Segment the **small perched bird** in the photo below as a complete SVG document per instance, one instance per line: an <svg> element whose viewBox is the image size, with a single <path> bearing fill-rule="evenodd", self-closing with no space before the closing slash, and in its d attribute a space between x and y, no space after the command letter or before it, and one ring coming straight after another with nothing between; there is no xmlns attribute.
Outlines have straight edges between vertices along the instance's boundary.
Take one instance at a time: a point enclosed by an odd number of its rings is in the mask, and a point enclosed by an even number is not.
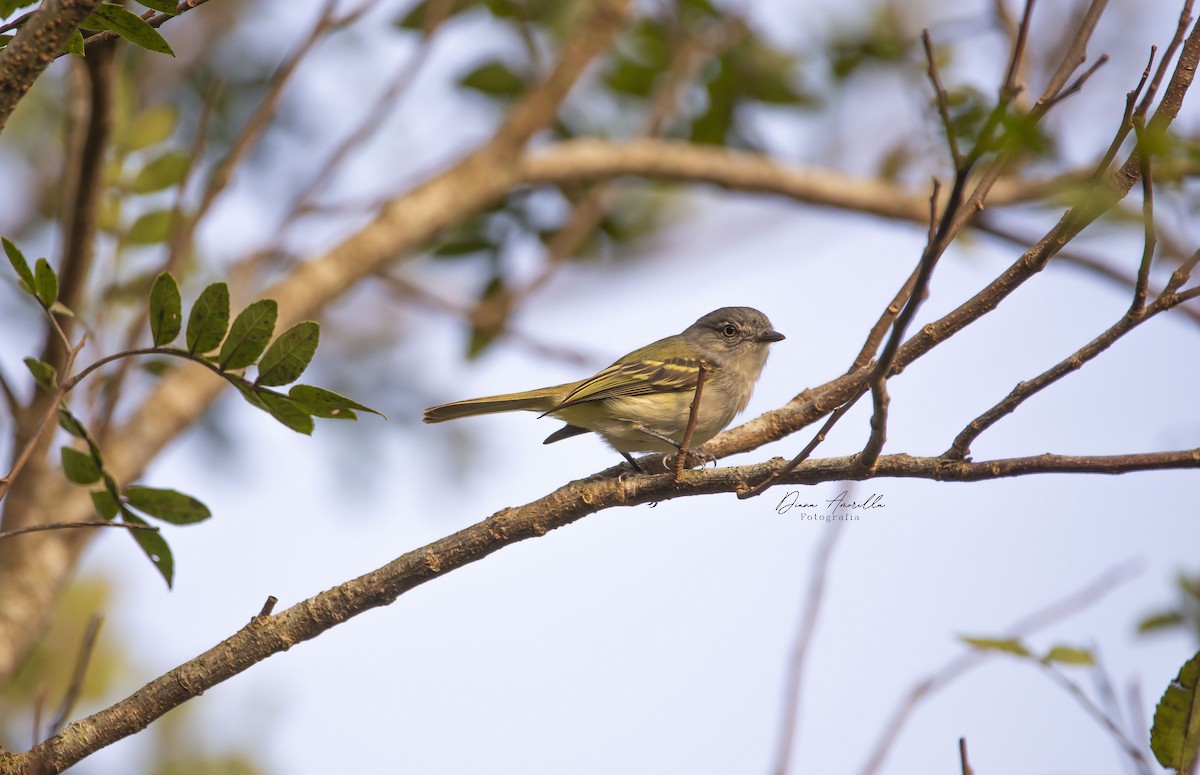
<svg viewBox="0 0 1200 775"><path fill-rule="evenodd" d="M547 444L587 432L595 432L625 457L636 470L642 470L630 453L639 451L671 452L679 449L688 424L701 361L708 366L691 443L701 445L722 431L746 406L767 358L769 345L784 339L761 311L747 307L724 307L705 315L678 335L667 337L629 353L591 377L579 381L523 392L483 397L444 404L424 410L424 423L434 423L475 415L514 411L531 411L553 416L568 423L545 440Z"/></svg>

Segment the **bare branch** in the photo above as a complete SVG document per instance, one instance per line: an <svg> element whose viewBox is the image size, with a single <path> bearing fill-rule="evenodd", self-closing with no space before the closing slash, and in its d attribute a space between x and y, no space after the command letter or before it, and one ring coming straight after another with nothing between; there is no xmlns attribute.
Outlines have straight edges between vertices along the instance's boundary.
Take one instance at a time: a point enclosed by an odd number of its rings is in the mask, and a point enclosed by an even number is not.
<svg viewBox="0 0 1200 775"><path fill-rule="evenodd" d="M231 637L188 662L155 679L124 700L66 727L63 732L22 754L0 754L0 766L13 773L33 771L58 772L99 749L139 731L171 709L242 672L254 664L312 638L370 609L391 604L403 593L524 539L534 538L601 510L695 495L738 491L779 465L776 461L754 465L687 472L678 484L670 473L632 475L619 466L564 486L525 506L503 509L479 523L402 556L380 568L325 591L269 618L257 617ZM890 477L924 478L942 481L974 481L1040 473L1120 473L1129 471L1200 468L1200 450L1111 456L1045 456L974 462L892 455L881 457L872 472L864 475L852 457L808 461L787 478L788 483L805 484L848 479Z"/></svg>

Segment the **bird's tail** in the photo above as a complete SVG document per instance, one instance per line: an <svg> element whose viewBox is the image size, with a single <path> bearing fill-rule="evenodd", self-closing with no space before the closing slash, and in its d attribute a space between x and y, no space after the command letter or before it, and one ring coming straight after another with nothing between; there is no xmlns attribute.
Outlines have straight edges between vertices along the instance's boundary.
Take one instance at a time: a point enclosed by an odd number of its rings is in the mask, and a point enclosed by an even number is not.
<svg viewBox="0 0 1200 775"><path fill-rule="evenodd" d="M425 423L435 423L477 415L515 411L534 411L543 413L552 410L576 383L569 383L564 385L555 386L524 392L483 397L448 403L426 409L422 418Z"/></svg>

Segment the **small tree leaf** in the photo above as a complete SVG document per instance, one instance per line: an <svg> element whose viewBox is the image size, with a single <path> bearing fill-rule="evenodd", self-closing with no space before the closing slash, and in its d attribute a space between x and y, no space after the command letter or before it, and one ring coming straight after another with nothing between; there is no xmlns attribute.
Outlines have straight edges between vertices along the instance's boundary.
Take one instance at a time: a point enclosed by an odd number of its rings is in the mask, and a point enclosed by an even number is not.
<svg viewBox="0 0 1200 775"><path fill-rule="evenodd" d="M1062 645L1055 645L1042 659L1043 663L1048 664L1055 662L1073 665L1095 665L1095 658L1090 650Z"/></svg>
<svg viewBox="0 0 1200 775"><path fill-rule="evenodd" d="M1145 616L1137 625L1138 634L1144 634L1161 630L1172 629L1184 624L1186 617L1179 611L1165 611Z"/></svg>
<svg viewBox="0 0 1200 775"><path fill-rule="evenodd" d="M263 299L250 305L238 315L230 328L229 334L221 348L218 360L221 370L238 370L253 364L263 352L274 330L277 314L277 303L270 299Z"/></svg>
<svg viewBox="0 0 1200 775"><path fill-rule="evenodd" d="M134 151L141 150L158 144L169 138L174 132L179 120L179 110L175 105L161 104L146 108L135 119L119 143L125 150Z"/></svg>
<svg viewBox="0 0 1200 775"><path fill-rule="evenodd" d="M10 262L20 279L22 288L28 293L36 295L34 274L20 249L13 243L6 238L0 238L5 252Z"/></svg>
<svg viewBox="0 0 1200 775"><path fill-rule="evenodd" d="M123 495L129 506L139 511L172 524L181 525L198 523L211 517L211 512L202 502L188 495L174 490L131 485L124 490Z"/></svg>
<svg viewBox="0 0 1200 775"><path fill-rule="evenodd" d="M169 588L173 585L174 562L170 547L158 531L133 529L128 531L139 545L163 577ZM128 508L121 508L122 521L132 524L149 525L145 521L136 516Z"/></svg>
<svg viewBox="0 0 1200 775"><path fill-rule="evenodd" d="M499 61L491 61L477 68L460 79L460 85L497 98L509 98L517 96L526 89L524 78L516 74L506 65Z"/></svg>
<svg viewBox="0 0 1200 775"><path fill-rule="evenodd" d="M45 258L38 258L34 271L36 295L45 307L49 308L57 299L59 287L56 273Z"/></svg>
<svg viewBox="0 0 1200 775"><path fill-rule="evenodd" d="M87 485L99 481L101 477L101 470L97 461L89 454L82 452L71 447L63 446L61 450L61 459L64 472L68 480L76 484Z"/></svg>
<svg viewBox="0 0 1200 775"><path fill-rule="evenodd" d="M17 10L34 4L38 0L0 0L0 19L6 18Z"/></svg>
<svg viewBox="0 0 1200 775"><path fill-rule="evenodd" d="M27 356L24 361L39 387L48 394L53 395L57 393L58 386L57 379L57 372L54 367L42 361Z"/></svg>
<svg viewBox="0 0 1200 775"><path fill-rule="evenodd" d="M118 501L105 489L91 491L90 495L93 503L98 515L104 519L110 521L116 517L120 510Z"/></svg>
<svg viewBox="0 0 1200 775"><path fill-rule="evenodd" d="M1181 772L1189 772L1200 748L1200 692L1197 685L1200 678L1200 651L1181 667L1177 676L1166 689L1156 708L1150 736L1150 746L1158 761L1163 766Z"/></svg>
<svg viewBox="0 0 1200 775"><path fill-rule="evenodd" d="M362 411L385 417L381 413L353 400L329 390L309 385L301 384L292 387L289 391L289 396L300 404L306 412L316 417L328 419L356 419L354 411Z"/></svg>
<svg viewBox="0 0 1200 775"><path fill-rule="evenodd" d="M264 409L276 419L287 427L299 433L306 435L311 435L314 429L313 417L304 409L300 403L288 397L272 391L259 391L258 396Z"/></svg>
<svg viewBox="0 0 1200 775"><path fill-rule="evenodd" d="M137 218L125 234L125 240L130 244L139 245L154 244L164 242L170 236L175 220L174 213L170 210L160 210L145 213Z"/></svg>
<svg viewBox="0 0 1200 775"><path fill-rule="evenodd" d="M140 5L160 12L169 14L173 16L178 14L176 3L172 0L136 0Z"/></svg>
<svg viewBox="0 0 1200 775"><path fill-rule="evenodd" d="M58 422L61 428L76 438L84 439L88 439L88 433L80 421L72 414L64 408L58 409Z"/></svg>
<svg viewBox="0 0 1200 775"><path fill-rule="evenodd" d="M199 355L207 353L218 347L224 338L229 325L230 303L228 286L224 283L214 283L205 288L197 299L190 313L187 326L186 339L189 353Z"/></svg>
<svg viewBox="0 0 1200 775"><path fill-rule="evenodd" d="M979 649L999 651L1025 657L1031 656L1031 652L1017 639L1006 639L960 636L961 640L969 645Z"/></svg>
<svg viewBox="0 0 1200 775"><path fill-rule="evenodd" d="M80 31L76 28L70 35L62 47L63 52L70 54L81 56L85 56L85 47L84 40Z"/></svg>
<svg viewBox="0 0 1200 775"><path fill-rule="evenodd" d="M181 297L178 285L174 277L168 272L162 272L157 278L151 290L149 305L150 323L153 342L156 346L169 345L180 333L182 325L182 316Z"/></svg>
<svg viewBox="0 0 1200 775"><path fill-rule="evenodd" d="M101 3L80 25L83 29L96 30L111 30L121 37L136 45L149 50L173 56L173 52L164 38L142 18L119 5L111 3Z"/></svg>
<svg viewBox="0 0 1200 775"><path fill-rule="evenodd" d="M304 321L287 330L274 341L264 354L259 364L258 377L254 384L264 386L277 386L289 384L299 378L310 362L314 355L319 343L319 325L312 321Z"/></svg>
<svg viewBox="0 0 1200 775"><path fill-rule="evenodd" d="M191 162L190 154L180 151L169 151L149 162L142 168L134 179L130 188L135 194L146 194L166 189L181 182L189 169Z"/></svg>

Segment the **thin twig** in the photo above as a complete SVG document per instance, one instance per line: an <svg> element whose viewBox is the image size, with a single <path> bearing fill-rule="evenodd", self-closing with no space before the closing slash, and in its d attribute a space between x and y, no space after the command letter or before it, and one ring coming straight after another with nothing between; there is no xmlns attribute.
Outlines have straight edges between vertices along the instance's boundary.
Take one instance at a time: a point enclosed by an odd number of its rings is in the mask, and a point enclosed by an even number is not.
<svg viewBox="0 0 1200 775"><path fill-rule="evenodd" d="M1154 208L1152 173L1152 155L1146 141L1142 118L1135 118L1135 131L1137 135L1138 149L1137 155L1139 163L1142 188L1142 215L1144 234L1144 245L1130 309L1134 311L1141 311L1145 305L1151 266L1157 242Z"/></svg>
<svg viewBox="0 0 1200 775"><path fill-rule="evenodd" d="M1091 76L1109 61L1110 57L1106 54L1102 54L1095 62L1069 85L1045 103L1045 109L1049 110L1071 96L1080 92Z"/></svg>
<svg viewBox="0 0 1200 775"><path fill-rule="evenodd" d="M1086 713L1091 716L1106 729L1144 775L1158 771L1147 759L1145 754L1104 711L1095 704L1079 686L1051 664L1034 660L1038 665L1083 708Z"/></svg>
<svg viewBox="0 0 1200 775"><path fill-rule="evenodd" d="M87 669L92 656L100 628L103 623L103 617L95 614L90 617L73 670L71 679L58 712L50 724L49 734L56 734L61 730L82 692Z"/></svg>
<svg viewBox="0 0 1200 775"><path fill-rule="evenodd" d="M958 743L960 759L960 766L962 775L973 775L973 770L970 765L968 759L966 739L963 737L959 739Z"/></svg>
<svg viewBox="0 0 1200 775"><path fill-rule="evenodd" d="M1010 101L1016 97L1021 88L1017 82L1018 73L1023 62L1034 4L1034 0L1027 0L1023 12L1021 21L1017 27L1009 58L1007 72L1004 80L1002 89ZM998 7L1003 3L997 2Z"/></svg>
<svg viewBox="0 0 1200 775"><path fill-rule="evenodd" d="M102 521L87 521L83 522L66 522L46 523L18 528L6 531L0 531L0 541L24 534L43 531L85 528L120 528L134 530L147 530L155 532L159 531L158 527L133 523Z"/></svg>
<svg viewBox="0 0 1200 775"><path fill-rule="evenodd" d="M1173 59L1186 37L1188 28L1192 22L1192 10L1195 0L1185 0L1180 13L1173 38L1164 51L1158 67L1143 96L1134 114L1134 118L1145 117Z"/></svg>
<svg viewBox="0 0 1200 775"><path fill-rule="evenodd" d="M962 156L960 152L954 127L949 111L949 103L947 93L941 81L937 66L929 29L923 29L921 35L921 39L927 62L926 74L933 87L935 98L935 102L943 127L953 164L957 169L962 163Z"/></svg>
<svg viewBox="0 0 1200 775"><path fill-rule="evenodd" d="M31 458L38 447L40 441L52 418L56 416L62 400L67 391L61 381L52 401L48 403L32 433L25 437L19 453L8 473L0 481L0 501L4 498L14 482ZM87 341L85 335L74 348L69 348L62 373L69 373L76 357ZM60 336L65 338L65 334L54 315L47 310L46 314L52 326Z"/></svg>
<svg viewBox="0 0 1200 775"><path fill-rule="evenodd" d="M843 523L835 521L823 532L822 539L815 552L802 614L788 665L788 673L784 683L786 693L774 772L778 775L787 775L793 753L800 716L800 706L803 693L803 678L809 650L814 638L829 572L833 551L841 534Z"/></svg>
<svg viewBox="0 0 1200 775"><path fill-rule="evenodd" d="M854 405L868 391L865 382L851 397L833 411L817 433L799 454L790 461L754 486L739 490L737 495L739 499L747 499L759 495L789 474L809 457L816 447L823 443L828 433L832 428Z"/></svg>
<svg viewBox="0 0 1200 775"><path fill-rule="evenodd" d="M1030 116L1036 120L1046 113L1075 70L1085 62L1087 45L1096 26L1107 5L1107 0L1092 0L1080 23L1076 33L1059 66L1048 82L1043 92L1030 111Z"/></svg>
<svg viewBox="0 0 1200 775"><path fill-rule="evenodd" d="M1127 93L1124 113L1108 149L1094 168L1091 177L1093 181L1099 180L1108 173L1110 166L1128 135L1133 128L1133 120L1138 99L1146 85L1154 63L1157 47L1151 45L1149 59L1135 88Z"/></svg>
<svg viewBox="0 0 1200 775"><path fill-rule="evenodd" d="M273 595L269 595L265 601L257 617L263 617L270 616L273 611L275 606L278 602L278 599Z"/></svg>
<svg viewBox="0 0 1200 775"><path fill-rule="evenodd" d="M674 469L674 481L678 483L682 478L694 433L698 422L703 390L710 368L703 359L698 362L697 378L694 395L690 407L688 420L676 459Z"/></svg>

